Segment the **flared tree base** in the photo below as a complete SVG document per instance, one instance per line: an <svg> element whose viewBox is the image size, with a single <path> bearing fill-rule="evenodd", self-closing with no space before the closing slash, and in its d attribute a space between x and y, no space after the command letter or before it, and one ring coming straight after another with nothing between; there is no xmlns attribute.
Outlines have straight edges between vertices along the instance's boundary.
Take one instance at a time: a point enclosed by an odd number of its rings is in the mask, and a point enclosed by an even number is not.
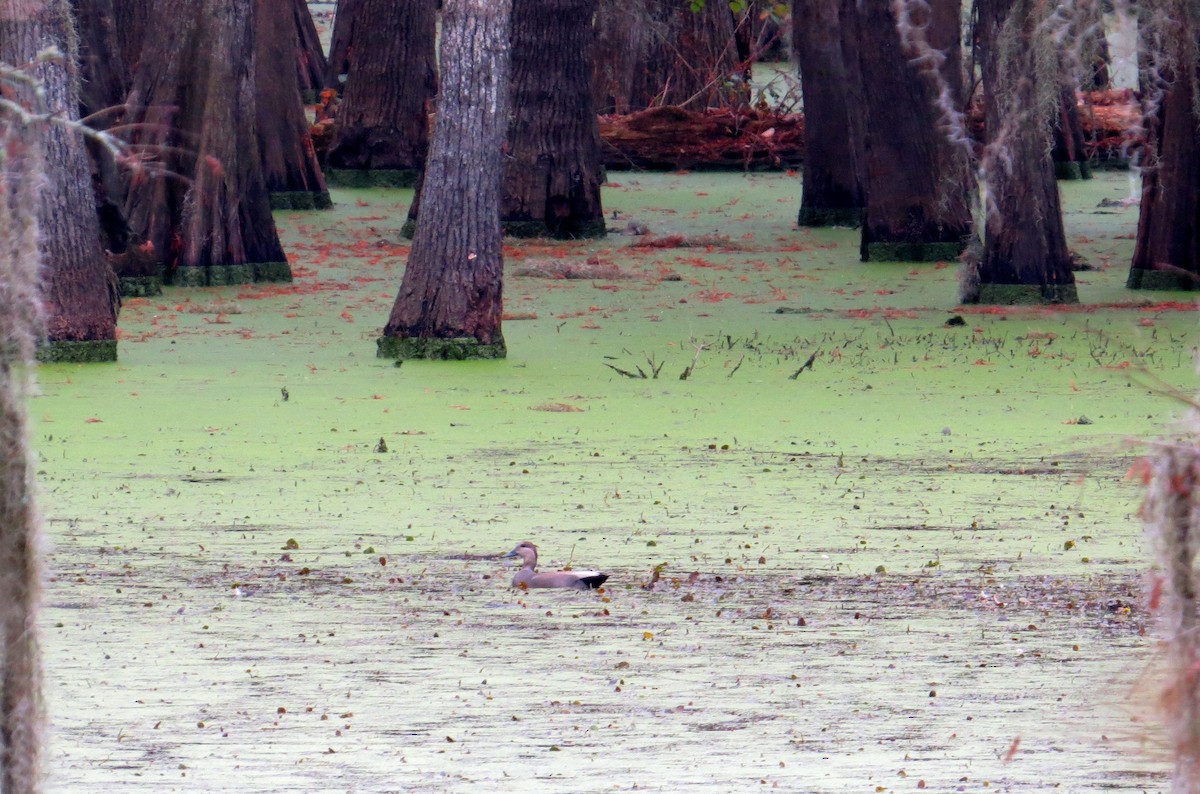
<svg viewBox="0 0 1200 794"><path fill-rule="evenodd" d="M37 347L36 356L40 363L109 363L117 361L117 340L77 340L49 341Z"/></svg>
<svg viewBox="0 0 1200 794"><path fill-rule="evenodd" d="M207 267L181 267L175 271L172 283L179 287L202 287L232 285L259 282L292 282L292 273L288 263L284 261Z"/></svg>
<svg viewBox="0 0 1200 794"><path fill-rule="evenodd" d="M161 295L163 290L163 282L161 276L120 276L119 283L121 296L126 298L149 297Z"/></svg>
<svg viewBox="0 0 1200 794"><path fill-rule="evenodd" d="M518 238L590 239L603 238L607 233L606 224L602 217L588 220L580 220L557 229L552 229L544 221L532 220L502 220L503 233L507 236Z"/></svg>
<svg viewBox="0 0 1200 794"><path fill-rule="evenodd" d="M1200 288L1200 275L1185 272L1139 269L1131 269L1127 278L1126 287L1130 289L1168 291L1194 291Z"/></svg>
<svg viewBox="0 0 1200 794"><path fill-rule="evenodd" d="M418 173L416 169L349 169L327 168L324 173L327 185L336 188L412 188L416 185Z"/></svg>
<svg viewBox="0 0 1200 794"><path fill-rule="evenodd" d="M490 344L484 344L472 337L462 337L450 339L442 339L380 336L377 341L377 357L400 360L420 359L437 360L501 359L506 357L506 347L502 338L497 342Z"/></svg>
<svg viewBox="0 0 1200 794"><path fill-rule="evenodd" d="M271 192L270 199L272 210L322 210L332 208L333 203L327 190L325 191L293 191Z"/></svg>
<svg viewBox="0 0 1200 794"><path fill-rule="evenodd" d="M802 207L799 212L797 222L799 227L830 227L837 226L842 227L857 228L861 226L862 216L862 208L842 208Z"/></svg>
<svg viewBox="0 0 1200 794"><path fill-rule="evenodd" d="M865 261L880 262L948 262L957 260L965 245L960 242L874 242L867 245Z"/></svg>
<svg viewBox="0 0 1200 794"><path fill-rule="evenodd" d="M986 305L1026 305L1071 304L1078 303L1077 289L1075 284L1055 285L984 284L979 286L979 296L975 303Z"/></svg>
<svg viewBox="0 0 1200 794"><path fill-rule="evenodd" d="M1066 181L1091 179L1093 177L1091 164L1087 162L1073 161L1055 161L1054 164L1055 175L1056 179Z"/></svg>

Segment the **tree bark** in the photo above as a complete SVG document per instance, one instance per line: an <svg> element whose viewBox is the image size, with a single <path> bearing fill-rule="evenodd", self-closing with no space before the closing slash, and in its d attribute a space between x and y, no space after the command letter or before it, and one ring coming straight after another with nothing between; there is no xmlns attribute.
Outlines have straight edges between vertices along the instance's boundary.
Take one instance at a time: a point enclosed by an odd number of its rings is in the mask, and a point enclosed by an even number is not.
<svg viewBox="0 0 1200 794"><path fill-rule="evenodd" d="M298 36L293 11L278 0L256 0L256 88L257 128L271 133L257 135L262 168L272 207L279 209L327 209L332 203L312 143L308 122L297 82L296 58L298 47Z"/></svg>
<svg viewBox="0 0 1200 794"><path fill-rule="evenodd" d="M848 63L843 54L842 42L846 29L840 21L839 0L793 0L793 41L803 87L805 155L801 207L798 218L799 226L860 226L864 204L862 177L864 122L862 111L861 77L857 58Z"/></svg>
<svg viewBox="0 0 1200 794"><path fill-rule="evenodd" d="M1076 86L1072 79L1061 84L1057 121L1053 126L1053 139L1052 160L1057 178L1067 180L1090 179L1092 174L1085 148L1085 135L1076 97Z"/></svg>
<svg viewBox="0 0 1200 794"><path fill-rule="evenodd" d="M0 112L0 148L5 154L4 168L0 169L0 287L5 295L0 308L0 424L0 790L13 794L37 794L42 791L44 771L42 762L46 723L43 694L43 671L39 619L42 579L40 530L33 461L28 440L28 406L34 390L33 376L34 352L40 333L38 290L37 196L43 169L37 129ZM14 9L11 4L0 11L0 50L8 50L7 38L32 21L22 15L42 9ZM31 111L32 107L12 89L5 97Z"/></svg>
<svg viewBox="0 0 1200 794"><path fill-rule="evenodd" d="M123 103L129 87L129 75L118 41L116 17L113 0L71 0L78 28L80 61L82 83L80 96L82 113L85 117L111 109Z"/></svg>
<svg viewBox="0 0 1200 794"><path fill-rule="evenodd" d="M170 177L145 169L134 173L127 198L127 214L135 234L146 240L167 277L183 287L292 279L275 227L257 145L254 40L254 0L199 0L182 6L173 0L156 0L146 50L135 76L128 104L135 131L134 150L155 155Z"/></svg>
<svg viewBox="0 0 1200 794"><path fill-rule="evenodd" d="M99 226L84 142L80 131L58 123L42 126L42 143L47 183L41 193L39 251L43 269L42 294L45 308L48 342L38 354L48 360L113 361L117 356L116 321L119 299L116 281L102 251ZM79 119L80 84L74 23L68 0L50 0L38 14L24 22L0 19L0 61L12 64L32 63L40 51L52 45L65 54L63 59L44 62L34 72L43 85L42 110L64 119Z"/></svg>
<svg viewBox="0 0 1200 794"><path fill-rule="evenodd" d="M371 22L357 27L349 57L349 72L335 123L334 135L326 161L335 184L412 187L428 150L428 110L438 87L434 55L435 25L435 0L358 0L354 9L361 19ZM341 171L368 171L372 174L346 174Z"/></svg>
<svg viewBox="0 0 1200 794"><path fill-rule="evenodd" d="M502 234L499 221L501 156L507 125L511 0L445 0L440 45L442 81L432 145L426 166L422 206L402 284L378 346L378 356L391 358L499 358L506 354L501 328L502 299Z"/></svg>
<svg viewBox="0 0 1200 794"><path fill-rule="evenodd" d="M364 0L337 0L336 9L325 78L325 87L341 91L343 84L343 77L349 73L351 52L354 44L354 21Z"/></svg>
<svg viewBox="0 0 1200 794"><path fill-rule="evenodd" d="M1147 102L1157 102L1157 107L1147 114L1148 139L1144 149L1146 160L1142 174L1142 193L1136 243L1127 283L1129 289L1172 290L1200 290L1200 150L1196 149L1200 126L1195 115L1196 98L1194 91L1199 76L1196 34L1200 21L1192 19L1182 3L1170 3L1166 8L1172 19L1180 21L1177 30L1161 31L1160 44L1169 50L1166 54L1171 70L1161 76L1159 85L1146 85ZM1186 71L1178 68L1180 64L1187 65Z"/></svg>
<svg viewBox="0 0 1200 794"><path fill-rule="evenodd" d="M116 24L115 26L120 55L131 80L140 63L145 33L154 0L113 0Z"/></svg>
<svg viewBox="0 0 1200 794"><path fill-rule="evenodd" d="M950 97L959 72L957 13L947 12L943 4L959 8L959 0L934 0L926 19L913 19L917 25L925 25L928 43L947 59L940 65L915 60L918 54L902 45L891 3L847 3L848 16L857 27L857 54L865 90L866 140L864 163L866 206L862 238L863 261L948 261L956 259L972 229L969 202L971 175L965 149L949 141L940 126L937 102L940 91L933 72L941 71L941 79L951 86Z"/></svg>
<svg viewBox="0 0 1200 794"><path fill-rule="evenodd" d="M100 130L108 129L121 119L130 79L119 46L113 0L72 0L79 34L81 90L79 111L90 127ZM124 192L123 175L112 152L93 138L86 138L85 142L94 179L95 203L105 248L115 254L125 253L129 240L129 227L121 207Z"/></svg>
<svg viewBox="0 0 1200 794"><path fill-rule="evenodd" d="M1110 68L1111 56L1106 35L1102 0L1080 0L1076 5L1076 12L1079 16L1076 34L1080 39L1080 65L1083 70L1080 81L1083 91L1099 91L1108 90L1111 86Z"/></svg>
<svg viewBox="0 0 1200 794"><path fill-rule="evenodd" d="M694 12L686 0L601 0L598 15L597 51L594 82L595 106L599 113L628 113L654 106L673 105L692 107L712 107L748 104L749 94L746 71L738 56L733 15L727 2L708 2Z"/></svg>
<svg viewBox="0 0 1200 794"><path fill-rule="evenodd" d="M1061 84L1057 50L1046 39L1042 24L1051 9L1037 0L978 0L977 30L983 52L982 70L987 141L983 162L987 202L983 249L978 266L978 289L967 289L963 301L993 304L1078 302L1051 157L1047 115L1059 104Z"/></svg>
<svg viewBox="0 0 1200 794"><path fill-rule="evenodd" d="M5 107L0 108L0 351L0 790L12 794L37 794L43 790L43 755L46 730L39 612L41 601L41 554L32 457L29 446L27 408L33 389L34 354L42 333L39 293L46 294L47 282L38 276L46 251L39 224L46 211L46 195L62 181L47 173L49 133L48 113L72 118L78 102L76 47L67 34L73 33L69 7L64 0L28 0L0 4L0 61L29 78L29 83L7 73L4 88ZM49 46L57 47L67 58L29 66ZM81 217L95 219L89 206ZM45 94L34 93L37 82Z"/></svg>
<svg viewBox="0 0 1200 794"><path fill-rule="evenodd" d="M603 169L600 156L598 122L592 103L591 81L594 31L591 24L598 4L597 0L513 0L512 23L512 116L508 131L500 216L507 234L520 237L550 236L563 238L602 237L606 232L601 196Z"/></svg>
<svg viewBox="0 0 1200 794"><path fill-rule="evenodd" d="M318 101L320 92L325 86L325 77L328 70L328 61L319 37L318 31L306 0L293 0L293 15L298 37L298 45L296 53L297 80L302 99L305 103L314 103Z"/></svg>

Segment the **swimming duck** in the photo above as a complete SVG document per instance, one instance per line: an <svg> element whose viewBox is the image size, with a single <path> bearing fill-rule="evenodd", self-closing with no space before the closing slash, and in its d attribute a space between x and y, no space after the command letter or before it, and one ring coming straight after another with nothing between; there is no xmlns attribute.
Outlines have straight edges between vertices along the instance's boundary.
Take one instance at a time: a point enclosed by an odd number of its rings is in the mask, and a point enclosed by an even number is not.
<svg viewBox="0 0 1200 794"><path fill-rule="evenodd" d="M537 547L529 541L523 541L503 557L508 558L519 557L523 562L522 567L517 571L512 580L512 587L535 588L565 588L583 590L599 588L609 578L607 574L596 571L564 571L540 573L536 571L537 559Z"/></svg>

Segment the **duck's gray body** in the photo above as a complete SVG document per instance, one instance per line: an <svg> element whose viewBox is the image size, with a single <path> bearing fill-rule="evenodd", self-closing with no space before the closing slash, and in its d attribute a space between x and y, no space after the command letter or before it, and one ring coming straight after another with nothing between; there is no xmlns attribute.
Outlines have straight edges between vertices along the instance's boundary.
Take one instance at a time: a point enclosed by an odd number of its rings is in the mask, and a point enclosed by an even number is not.
<svg viewBox="0 0 1200 794"><path fill-rule="evenodd" d="M504 557L518 557L522 559L523 565L512 578L512 587L535 588L559 588L584 590L598 588L609 578L607 574L596 571L575 571L537 572L537 547L529 541L523 541Z"/></svg>

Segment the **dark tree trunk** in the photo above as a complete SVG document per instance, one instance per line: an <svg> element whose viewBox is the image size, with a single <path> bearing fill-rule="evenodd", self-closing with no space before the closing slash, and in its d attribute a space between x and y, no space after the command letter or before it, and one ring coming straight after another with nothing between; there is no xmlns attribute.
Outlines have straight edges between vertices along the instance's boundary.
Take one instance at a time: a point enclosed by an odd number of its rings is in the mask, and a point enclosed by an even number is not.
<svg viewBox="0 0 1200 794"><path fill-rule="evenodd" d="M129 87L129 76L119 45L113 0L72 0L78 31L82 85L80 95L82 115L86 117L112 109L123 103Z"/></svg>
<svg viewBox="0 0 1200 794"><path fill-rule="evenodd" d="M343 77L349 73L352 48L354 44L354 24L363 0L337 0L336 9L325 78L325 87L341 90Z"/></svg>
<svg viewBox="0 0 1200 794"><path fill-rule="evenodd" d="M296 55L297 80L302 99L305 103L314 103L318 101L320 92L325 86L325 77L328 70L328 62L320 40L318 31L306 0L293 0L293 15L296 28L298 45Z"/></svg>
<svg viewBox="0 0 1200 794"><path fill-rule="evenodd" d="M434 56L435 0L359 0L356 13L370 23L356 27L344 97L337 114L333 139L326 161L335 184L371 184L404 187L412 186L428 149L428 106L438 89ZM370 174L345 174L340 171L370 171Z"/></svg>
<svg viewBox="0 0 1200 794"><path fill-rule="evenodd" d="M168 277L181 286L195 286L291 279L291 273L276 232L257 146L254 40L254 0L201 0L181 6L176 0L156 0L147 45L130 94L129 113L136 126L134 150L156 154L171 177L148 171L135 172L127 196L127 214L135 234L146 241Z"/></svg>
<svg viewBox="0 0 1200 794"><path fill-rule="evenodd" d="M145 33L154 0L112 0L115 15L117 40L121 58L127 71L130 82L140 62ZM85 3L89 0L80 0Z"/></svg>
<svg viewBox="0 0 1200 794"><path fill-rule="evenodd" d="M1130 289L1170 290L1198 290L1200 286L1200 153L1197 146L1200 129L1196 116L1194 91L1197 79L1197 42L1185 31L1193 25L1181 22L1184 32L1172 31L1161 38L1171 64L1189 64L1189 71L1163 74L1159 86L1148 86L1144 94L1149 98L1164 90L1155 112L1148 114L1140 213L1135 248L1127 283Z"/></svg>
<svg viewBox="0 0 1200 794"><path fill-rule="evenodd" d="M1083 91L1101 91L1111 88L1110 66L1111 56L1105 32L1103 4L1100 0L1076 3L1076 9L1080 17L1077 34L1081 38L1080 59L1083 70L1080 81Z"/></svg>
<svg viewBox="0 0 1200 794"><path fill-rule="evenodd" d="M116 322L119 299L116 280L101 250L100 233L84 143L80 133L61 124L44 124L41 135L46 181L40 192L41 202L38 213L40 260L43 268L41 290L45 310L48 342L38 354L44 360L77 361L115 361L117 356ZM80 97L77 45L68 0L49 0L33 17L21 19L0 15L0 61L11 64L32 63L41 51L53 45L66 55L63 59L44 62L34 73L43 85L42 111L77 120Z"/></svg>
<svg viewBox="0 0 1200 794"><path fill-rule="evenodd" d="M549 236L570 238L603 236L606 232L601 197L603 174L599 148L599 131L591 93L593 33L592 23L598 0L513 0L512 23L512 116L508 131L500 216L507 234L524 237Z"/></svg>
<svg viewBox="0 0 1200 794"><path fill-rule="evenodd" d="M600 0L594 85L596 109L602 113L627 113L654 106L675 105L700 108L747 104L749 96L746 69L739 59L732 12L726 2L708 2L694 12L686 0Z"/></svg>
<svg viewBox="0 0 1200 794"><path fill-rule="evenodd" d="M1090 179L1092 174L1085 148L1085 138L1081 115L1078 106L1074 82L1068 82L1061 85L1057 122L1053 126L1053 142L1052 157L1056 178L1068 180Z"/></svg>
<svg viewBox="0 0 1200 794"><path fill-rule="evenodd" d="M502 149L507 127L508 84L511 0L445 0L440 45L442 80L434 133L426 168L421 212L400 290L378 346L378 356L391 358L501 358L506 352L501 329L503 265L499 216Z"/></svg>
<svg viewBox="0 0 1200 794"><path fill-rule="evenodd" d="M257 129L271 132L257 136L264 177L273 207L285 209L324 209L333 206L312 144L307 118L296 80L297 29L292 25L293 11L278 0L256 0L256 85Z"/></svg>
<svg viewBox="0 0 1200 794"><path fill-rule="evenodd" d="M129 77L119 48L113 0L72 0L79 35L81 88L80 95L80 113L93 129L107 129L120 120L129 84ZM93 138L85 140L94 179L95 201L105 248L115 254L125 253L129 241L129 227L121 208L124 189L121 172L112 152Z"/></svg>
<svg viewBox="0 0 1200 794"><path fill-rule="evenodd" d="M801 208L797 219L800 226L860 226L864 202L860 170L864 155L861 79L857 59L848 64L843 56L842 39L845 30L839 20L839 0L793 0L793 39L803 87L805 152Z"/></svg>
<svg viewBox="0 0 1200 794"><path fill-rule="evenodd" d="M971 181L968 157L962 146L949 142L942 128L936 104L940 88L928 70L939 70L938 65L915 60L918 53L903 46L889 2L849 3L846 8L857 27L858 56L866 100L866 142L864 164L866 203L862 240L863 261L947 261L957 259L971 231L969 200ZM927 19L914 18L915 24L925 24L928 43L947 57L940 67L942 78L951 84L960 72L957 15L940 6L959 8L959 0L935 0Z"/></svg>
<svg viewBox="0 0 1200 794"><path fill-rule="evenodd" d="M1046 113L1058 100L1061 85L1057 54L1044 38L1042 27L1049 9L1038 0L978 0L977 32L983 52L982 70L987 141L983 162L986 179L986 222L976 295L968 282L964 301L994 304L1042 303L1076 303L1076 288L1064 232L1058 189L1054 175Z"/></svg>

